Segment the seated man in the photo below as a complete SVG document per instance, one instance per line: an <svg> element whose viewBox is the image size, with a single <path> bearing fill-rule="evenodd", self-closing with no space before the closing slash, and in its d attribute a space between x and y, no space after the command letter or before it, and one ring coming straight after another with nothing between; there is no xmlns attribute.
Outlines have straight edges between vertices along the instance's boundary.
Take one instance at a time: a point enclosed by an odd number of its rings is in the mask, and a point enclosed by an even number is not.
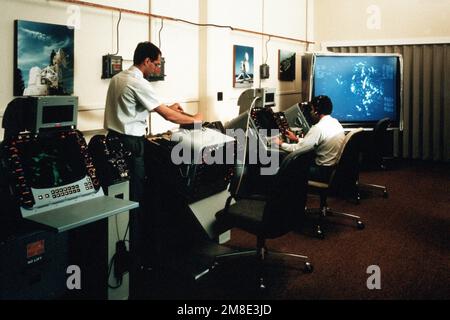
<svg viewBox="0 0 450 320"><path fill-rule="evenodd" d="M275 142L280 145L283 150L290 152L295 151L300 149L306 152L314 149L316 154L315 165L312 166L310 174L312 180L327 182L333 165L335 165L340 148L344 140L345 136L344 130L342 126L335 118L331 117L332 109L332 103L329 97L321 95L313 98L311 102L311 114L314 124L303 138L299 138L289 130L287 136L291 141L298 142L293 144L283 143L279 138Z"/></svg>

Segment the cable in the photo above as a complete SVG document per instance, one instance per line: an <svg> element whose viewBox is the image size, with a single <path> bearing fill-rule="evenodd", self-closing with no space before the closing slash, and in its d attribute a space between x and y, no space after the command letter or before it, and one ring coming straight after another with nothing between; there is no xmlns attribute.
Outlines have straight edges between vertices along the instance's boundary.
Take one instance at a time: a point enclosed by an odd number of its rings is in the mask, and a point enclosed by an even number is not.
<svg viewBox="0 0 450 320"><path fill-rule="evenodd" d="M264 59L264 56L263 49L262 49L264 45L264 0L262 0L262 4L261 19L261 56L262 54L261 61L265 60ZM261 78L261 72L260 70L259 84L259 88L261 88L262 79Z"/></svg>
<svg viewBox="0 0 450 320"><path fill-rule="evenodd" d="M175 18L166 16L156 15L151 13L143 12L110 6L93 3L85 1L73 0L52 0L55 1L66 2L80 5L98 8L107 10L122 11L126 13L143 16L163 19L190 24L197 26L215 27L222 28L228 28L233 31L248 33L253 34L261 35L261 33L250 30L240 28L236 28L228 25L206 24L195 23L182 19ZM278 35L270 34L262 34L264 35L286 40L305 43L305 40L292 38L287 37Z"/></svg>
<svg viewBox="0 0 450 320"><path fill-rule="evenodd" d="M125 233L123 239L123 241L127 241L130 242L127 240L126 239L129 228L130 224L129 220L128 222Z"/></svg>
<svg viewBox="0 0 450 320"><path fill-rule="evenodd" d="M113 257L112 257L108 267L108 281L107 283L109 288L114 289L115 289L119 288L122 284L122 279L121 279L118 281L116 286L110 285L109 280L111 273L113 264L114 264L116 258L116 254L114 254Z"/></svg>
<svg viewBox="0 0 450 320"><path fill-rule="evenodd" d="M306 0L305 3L306 8L305 9L306 13L304 14L306 15L305 20L305 30L306 50L307 52L309 48L308 35L308 19L309 15L308 10L308 0Z"/></svg>
<svg viewBox="0 0 450 320"><path fill-rule="evenodd" d="M117 239L116 246L116 252L112 257L109 264L108 269L108 279L107 283L109 288L112 289L116 289L118 288L122 285L123 279L121 276L117 281L117 277L116 279L117 285L115 286L111 285L109 282L111 275L112 268L115 263L118 256L117 245L118 242L123 241L124 243L128 242L129 244L129 240L126 240L130 224L130 222L128 221L123 240L120 240L120 236L118 222L118 215L115 215L115 222ZM124 259L123 255L121 259ZM126 250L126 245L125 247L125 252Z"/></svg>
<svg viewBox="0 0 450 320"><path fill-rule="evenodd" d="M116 213L115 218L115 222L116 230L117 240L120 240L119 228L118 223L118 216Z"/></svg>
<svg viewBox="0 0 450 320"><path fill-rule="evenodd" d="M261 30L262 34L261 39L262 43L262 47L263 47L264 41L264 2L265 4L264 0L262 0L262 15L261 17L262 21L262 25ZM262 62L264 59L263 54L263 50L261 50L262 58Z"/></svg>
<svg viewBox="0 0 450 320"><path fill-rule="evenodd" d="M245 142L244 153L244 157L242 167L245 168L245 165L247 154L248 139L249 127L250 119L252 110L256 101L261 98L258 96L254 98L251 104L249 109L248 114L246 129ZM244 174L244 170L243 168L235 193L235 195L238 195L239 190L241 186L242 181Z"/></svg>
<svg viewBox="0 0 450 320"><path fill-rule="evenodd" d="M119 52L119 30L120 20L121 22L122 11L119 11L119 19L117 23L116 30L117 42L116 40L117 49L116 53L115 53L112 55L117 55Z"/></svg>
<svg viewBox="0 0 450 320"><path fill-rule="evenodd" d="M159 38L158 46L161 51L162 51L161 38L161 32L163 28L164 24L164 20L165 19L161 18L161 28L160 28L158 36Z"/></svg>
<svg viewBox="0 0 450 320"><path fill-rule="evenodd" d="M205 23L207 24L201 23L196 23L182 19L175 18L174 21L182 22L193 25L197 26L208 27L208 26L220 28L228 28L233 31L234 30L236 29L229 25L221 25L213 24Z"/></svg>
<svg viewBox="0 0 450 320"><path fill-rule="evenodd" d="M271 36L269 36L268 40L267 40L265 45L266 53L266 59L264 63L267 64L268 56L268 44L271 39Z"/></svg>

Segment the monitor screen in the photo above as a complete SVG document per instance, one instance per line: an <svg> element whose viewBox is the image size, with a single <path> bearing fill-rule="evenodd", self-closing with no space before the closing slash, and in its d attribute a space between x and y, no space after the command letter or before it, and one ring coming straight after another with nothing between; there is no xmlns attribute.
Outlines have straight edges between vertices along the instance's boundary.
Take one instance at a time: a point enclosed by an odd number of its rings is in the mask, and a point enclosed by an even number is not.
<svg viewBox="0 0 450 320"><path fill-rule="evenodd" d="M36 137L25 143L18 145L20 157L24 171L26 179L30 187L37 189L58 187L75 182L85 177L87 173L85 164L82 157L75 135L63 135L57 138L54 136L40 137Z"/></svg>
<svg viewBox="0 0 450 320"><path fill-rule="evenodd" d="M267 103L271 103L275 101L275 94L273 93L266 93L265 96L265 102Z"/></svg>
<svg viewBox="0 0 450 320"><path fill-rule="evenodd" d="M393 124L398 123L400 115L400 87L401 75L400 60L398 55L356 55L317 55L314 61L312 79L312 96L326 95L331 98L333 105L332 115L342 123L354 123L360 125L376 122L386 117L390 118Z"/></svg>
<svg viewBox="0 0 450 320"><path fill-rule="evenodd" d="M42 115L42 123L44 124L55 123L61 123L73 121L73 112L74 106L72 105L52 105L48 106L44 106L43 108Z"/></svg>
<svg viewBox="0 0 450 320"><path fill-rule="evenodd" d="M311 121L307 121L310 117L309 110L305 110L306 106L310 105L307 103L303 103L301 104L296 104L284 111L285 116L287 121L290 128L301 128L305 135L309 130Z"/></svg>

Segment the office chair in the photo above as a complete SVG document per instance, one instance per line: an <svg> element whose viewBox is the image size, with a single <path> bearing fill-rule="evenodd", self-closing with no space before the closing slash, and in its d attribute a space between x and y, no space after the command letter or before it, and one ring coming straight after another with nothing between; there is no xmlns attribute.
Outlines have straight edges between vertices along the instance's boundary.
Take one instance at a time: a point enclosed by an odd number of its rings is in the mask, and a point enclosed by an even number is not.
<svg viewBox="0 0 450 320"><path fill-rule="evenodd" d="M377 169L381 169L385 170L386 168L384 164L383 156L384 146L386 142L386 137L387 129L390 124L390 118L383 118L377 122L371 135L368 142L365 144L367 147L364 151L364 156L363 161L367 162L373 167ZM382 191L384 199L388 197L387 187L379 185L373 184L361 183L360 181L359 185L360 189L377 190Z"/></svg>
<svg viewBox="0 0 450 320"><path fill-rule="evenodd" d="M266 195L255 194L251 195L247 194L240 196L235 188L231 190L231 196L226 200L225 208L216 214L217 223L226 228L239 228L256 236L256 250L239 251L216 256L216 262L219 263L227 258L244 255L256 255L258 260L260 289L265 289L264 276L264 261L266 255L295 257L304 261L304 272L312 272L313 268L308 261L308 257L299 254L268 251L266 245L266 240L281 237L294 229L303 218L307 194L307 181L309 168L315 155L311 152L302 154L298 152L293 152L284 158L274 178L269 191ZM234 204L230 204L233 199L237 200Z"/></svg>
<svg viewBox="0 0 450 320"><path fill-rule="evenodd" d="M335 194L354 197L359 200L358 180L359 170L359 146L363 129L359 128L351 131L346 135L339 152L337 161L335 165L332 169L329 178L327 182L308 180L309 191L320 194L320 208L312 209L306 208L306 214L319 214L319 221L316 227L315 235L323 240L324 236L321 226L322 220L327 216L332 215L349 218L355 220L358 229L362 229L365 227L359 216L341 212L337 212L330 209L327 204L328 195Z"/></svg>

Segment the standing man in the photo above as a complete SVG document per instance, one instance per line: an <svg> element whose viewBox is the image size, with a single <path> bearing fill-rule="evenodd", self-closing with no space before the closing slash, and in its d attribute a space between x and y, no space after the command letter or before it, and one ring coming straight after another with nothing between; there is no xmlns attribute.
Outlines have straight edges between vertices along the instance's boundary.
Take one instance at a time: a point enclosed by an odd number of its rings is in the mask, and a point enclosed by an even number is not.
<svg viewBox="0 0 450 320"><path fill-rule="evenodd" d="M161 50L150 42L142 42L137 45L134 53L133 64L130 68L119 73L111 79L108 90L104 118L104 128L108 130L108 134L118 136L126 149L131 152L130 171L130 200L139 201L142 197L142 181L144 177L144 160L143 155L145 134L147 133L149 112L155 111L167 120L179 124L189 124L202 121L202 114L191 116L185 114L178 102L169 106L162 103L151 84L145 78L151 73L160 73L161 57Z"/></svg>
<svg viewBox="0 0 450 320"><path fill-rule="evenodd" d="M108 131L108 135L118 137L131 156L128 162L130 173L130 200L142 203L143 197L145 173L144 156L144 144L148 126L147 120L150 112L155 111L165 119L177 124L190 124L202 121L202 114L192 116L185 114L178 102L169 106L162 103L151 84L145 78L152 73L159 73L161 64L161 50L150 42L142 42L137 45L134 53L133 64L129 69L121 72L113 77L110 82L107 95L104 119L104 128ZM130 218L130 239L131 247L137 248L140 236L139 217L143 213L139 208L131 211ZM131 249L132 253L136 251Z"/></svg>

